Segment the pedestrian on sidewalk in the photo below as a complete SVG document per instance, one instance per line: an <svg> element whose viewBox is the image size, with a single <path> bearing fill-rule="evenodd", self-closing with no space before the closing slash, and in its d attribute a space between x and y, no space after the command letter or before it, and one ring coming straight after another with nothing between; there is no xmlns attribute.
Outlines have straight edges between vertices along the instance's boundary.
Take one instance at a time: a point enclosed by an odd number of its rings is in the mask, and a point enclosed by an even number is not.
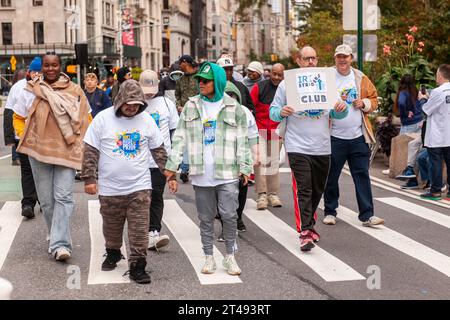
<svg viewBox="0 0 450 320"><path fill-rule="evenodd" d="M245 186L252 167L251 153L248 141L247 119L244 109L236 101L224 93L226 85L226 75L223 68L213 63L205 62L199 72L195 77L198 81L200 94L189 99L180 115L180 120L174 135L171 153L166 168L166 177L170 179L174 177L179 164L186 149L188 154L192 184L194 188L198 215L200 222L201 239L205 256L205 262L201 272L206 274L215 273L216 265L213 255L214 233L214 223L217 210L223 221L223 230L227 254L222 263L229 275L239 275L241 271L234 256L236 246L237 230L238 187L240 178Z"/></svg>
<svg viewBox="0 0 450 320"><path fill-rule="evenodd" d="M329 119L332 113L327 110L318 109L296 112L292 107L287 105L286 85L283 80L279 85L270 108L270 118L278 123L285 122L279 126L285 126L285 133L279 133L284 136L286 149L292 174L292 182L296 223L297 230L300 235L300 251L310 251L320 239L318 232L314 228L317 217L316 211L323 194L329 170L331 149ZM317 52L311 46L305 46L300 51L296 61L300 68L316 67L318 63ZM335 107L341 106L342 102L337 102Z"/></svg>
<svg viewBox="0 0 450 320"><path fill-rule="evenodd" d="M345 105L337 109L343 116L332 120L331 137L331 166L324 194L325 216L323 222L328 225L334 225L336 221L337 209L339 205L339 178L346 161L348 163L355 188L359 212L358 218L364 226L373 226L383 224L384 220L374 215L374 209L369 172L370 154L369 144L375 143L375 138L368 117L370 113L375 111L378 105L376 88L365 74L358 70L350 67L354 57L350 46L344 44L338 46L335 51L336 84L340 96Z"/></svg>
<svg viewBox="0 0 450 320"><path fill-rule="evenodd" d="M413 133L420 134L422 125L423 124L422 107L418 99L418 90L417 90L414 76L409 74L405 74L400 81L394 106L394 113L399 113L400 115L401 125L400 134Z"/></svg>
<svg viewBox="0 0 450 320"><path fill-rule="evenodd" d="M165 97L163 92L158 93L158 76L156 72L151 70L144 70L140 76L139 83L143 91L147 107L146 112L151 115L160 131L164 142L164 147L167 153L170 153L171 147L171 138L177 126L179 118L175 105L170 99ZM168 235L164 235L160 234L162 226L162 220L164 208L164 201L163 196L166 183L166 178L155 162L152 156L150 159L150 167L152 186L151 202L149 212L150 223L149 226L149 241L148 248L151 250L156 250L169 244L170 239Z"/></svg>
<svg viewBox="0 0 450 320"><path fill-rule="evenodd" d="M450 199L450 105L450 64L443 64L438 67L436 78L436 82L438 87L432 91L430 95L419 93L419 100L425 98L429 100L423 106L423 110L427 117L427 121L424 145L427 149L431 163L431 186L430 191L421 195L423 199L440 200L442 197L442 163L444 160L447 168L447 183L449 187L446 199Z"/></svg>
<svg viewBox="0 0 450 320"><path fill-rule="evenodd" d="M5 145L14 145L14 149L18 146L20 141L19 134L15 132L13 125L13 118L14 112L13 108L27 84L27 82L39 76L42 65L41 57L35 57L30 64L24 78L14 84L11 89L6 102L4 116L4 131ZM28 156L26 154L16 153L19 158L19 163L21 171L21 182L22 194L23 196L21 201L22 209L21 215L28 219L33 219L35 216L34 210L35 206L38 201L33 175Z"/></svg>
<svg viewBox="0 0 450 320"><path fill-rule="evenodd" d="M148 244L149 214L151 197L152 181L148 165L152 156L161 171L163 170L167 159L163 138L154 120L148 113L144 112L147 106L142 89L137 81L130 79L121 85L115 100L115 106L100 113L93 120L86 134L85 139L82 178L85 182L85 192L92 195L99 194L100 210L103 220L103 232L105 239L106 257L101 267L103 271L113 270L122 257L120 250L122 245L124 224L128 222L128 236L130 248L130 263L129 276L131 280L144 284L152 282L150 276L145 270ZM98 169L98 183L96 179L96 173ZM172 181L171 187L177 183Z"/></svg>
<svg viewBox="0 0 450 320"><path fill-rule="evenodd" d="M89 107L88 102L81 87L73 83L67 75L61 72L61 62L60 57L53 53L48 53L42 57L42 77L36 78L28 82L26 87L22 92L14 107L14 127L20 138L18 152L28 155L32 170L39 202L44 215L50 237L49 252L58 260L65 260L71 257L72 245L70 233L70 219L74 209L73 191L75 171L81 169L83 153L83 138L89 124Z"/></svg>
<svg viewBox="0 0 450 320"><path fill-rule="evenodd" d="M266 210L269 204L273 207L281 207L282 203L279 197L280 182L279 181L279 164L281 144L281 138L275 133L278 123L270 119L269 114L269 109L279 85L284 78L284 65L277 63L272 68L269 79L256 83L250 93L255 109L255 117L259 131L259 150L261 165L255 168L255 191L257 194L257 210Z"/></svg>

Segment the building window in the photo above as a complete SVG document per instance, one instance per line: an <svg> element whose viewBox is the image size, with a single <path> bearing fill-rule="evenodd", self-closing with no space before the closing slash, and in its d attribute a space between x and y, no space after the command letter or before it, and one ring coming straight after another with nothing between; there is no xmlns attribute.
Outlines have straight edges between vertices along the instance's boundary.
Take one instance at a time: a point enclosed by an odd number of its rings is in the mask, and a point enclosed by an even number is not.
<svg viewBox="0 0 450 320"><path fill-rule="evenodd" d="M12 43L12 23L2 23L2 40L3 45L11 45Z"/></svg>
<svg viewBox="0 0 450 320"><path fill-rule="evenodd" d="M116 50L115 45L115 39L113 38L108 37L104 36L103 39L103 50L106 55L110 55L115 53Z"/></svg>
<svg viewBox="0 0 450 320"><path fill-rule="evenodd" d="M111 4L107 3L106 2L105 18L105 24L107 25L111 25Z"/></svg>
<svg viewBox="0 0 450 320"><path fill-rule="evenodd" d="M44 23L42 22L34 22L34 44L43 44L44 42Z"/></svg>
<svg viewBox="0 0 450 320"><path fill-rule="evenodd" d="M33 6L43 6L43 0L33 0Z"/></svg>
<svg viewBox="0 0 450 320"><path fill-rule="evenodd" d="M169 0L164 0L163 3L163 9L169 9Z"/></svg>
<svg viewBox="0 0 450 320"><path fill-rule="evenodd" d="M11 0L1 0L1 7L11 7Z"/></svg>
<svg viewBox="0 0 450 320"><path fill-rule="evenodd" d="M215 46L216 44L216 38L214 35L212 38L212 45Z"/></svg>

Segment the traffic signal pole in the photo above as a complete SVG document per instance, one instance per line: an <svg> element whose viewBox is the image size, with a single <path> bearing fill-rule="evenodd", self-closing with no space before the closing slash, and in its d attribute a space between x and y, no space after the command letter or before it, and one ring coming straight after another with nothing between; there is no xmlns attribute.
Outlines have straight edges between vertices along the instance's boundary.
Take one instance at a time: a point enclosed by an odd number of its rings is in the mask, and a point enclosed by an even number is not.
<svg viewBox="0 0 450 320"><path fill-rule="evenodd" d="M363 0L358 0L358 33L357 37L358 49L358 69L362 71L363 67Z"/></svg>

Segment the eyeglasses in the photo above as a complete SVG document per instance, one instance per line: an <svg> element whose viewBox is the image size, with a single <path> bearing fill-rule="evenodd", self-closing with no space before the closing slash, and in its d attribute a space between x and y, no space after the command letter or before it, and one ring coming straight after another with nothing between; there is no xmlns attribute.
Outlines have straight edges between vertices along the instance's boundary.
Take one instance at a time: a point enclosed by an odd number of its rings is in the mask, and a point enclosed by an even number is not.
<svg viewBox="0 0 450 320"><path fill-rule="evenodd" d="M207 84L213 80L202 78L198 78L198 82L200 83Z"/></svg>
<svg viewBox="0 0 450 320"><path fill-rule="evenodd" d="M316 61L317 59L317 57L302 57L302 60L305 61L311 61L309 60L313 61Z"/></svg>

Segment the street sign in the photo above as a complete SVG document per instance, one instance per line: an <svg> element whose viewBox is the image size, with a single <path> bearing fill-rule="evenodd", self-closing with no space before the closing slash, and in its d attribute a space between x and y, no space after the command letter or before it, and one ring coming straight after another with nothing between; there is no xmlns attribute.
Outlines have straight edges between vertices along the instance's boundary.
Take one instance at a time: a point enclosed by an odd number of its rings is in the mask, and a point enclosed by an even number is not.
<svg viewBox="0 0 450 320"><path fill-rule="evenodd" d="M372 62L377 61L377 35L364 35L363 40L363 49L364 61ZM357 39L357 35L351 35L347 34L343 36L343 43L348 45L352 48L353 52L354 60L358 60Z"/></svg>
<svg viewBox="0 0 450 320"><path fill-rule="evenodd" d="M11 68L12 71L14 72L16 69L16 65L17 61L15 57L16 56L12 56L10 60Z"/></svg>
<svg viewBox="0 0 450 320"><path fill-rule="evenodd" d="M66 69L67 73L76 74L77 72L77 66L75 65L67 65Z"/></svg>
<svg viewBox="0 0 450 320"><path fill-rule="evenodd" d="M363 0L363 30L376 30L380 29L381 11L377 4L377 0ZM352 0L343 0L343 30L357 30L358 5L358 1Z"/></svg>

